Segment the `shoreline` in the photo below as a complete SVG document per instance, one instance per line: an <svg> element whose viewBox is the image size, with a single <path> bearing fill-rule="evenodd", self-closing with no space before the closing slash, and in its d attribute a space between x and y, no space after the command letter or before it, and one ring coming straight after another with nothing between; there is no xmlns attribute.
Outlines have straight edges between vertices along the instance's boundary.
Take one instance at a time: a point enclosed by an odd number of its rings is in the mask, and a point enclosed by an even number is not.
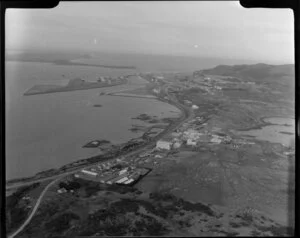
<svg viewBox="0 0 300 238"><path fill-rule="evenodd" d="M188 110L184 106L168 100L168 101L157 97L156 99L162 102L167 103L176 107L180 112L179 117L175 118L174 121L169 124L164 130L154 137L147 143L137 147L135 150L123 153L122 152L116 153L116 151L110 152L106 154L98 155L83 159L78 160L72 163L66 164L59 168L51 168L47 170L39 172L32 176L28 177L24 177L12 179L6 181L6 190L13 189L14 186L20 187L26 185L21 185L19 186L15 184L20 183L33 183L38 181L36 180L47 180L53 177L62 175L65 173L71 173L88 166L92 166L93 164L108 160L120 156L126 156L126 154L131 153L138 152L138 150L144 147L150 146L158 138L166 133L173 125L179 124L187 118L188 118L189 114ZM122 144L127 144L131 141L129 140ZM52 173L48 176L47 173ZM143 139L143 136L139 137Z"/></svg>
<svg viewBox="0 0 300 238"><path fill-rule="evenodd" d="M265 121L265 119L272 118L285 118L294 120L296 119L289 117L291 116L267 116L269 117L265 117L259 118L260 123L257 125L250 127L242 129L238 129L237 131L241 131L243 132L253 130L258 130L264 128L262 127L271 126L278 126L276 125L282 126L286 126L291 127L291 125L279 124L269 122Z"/></svg>

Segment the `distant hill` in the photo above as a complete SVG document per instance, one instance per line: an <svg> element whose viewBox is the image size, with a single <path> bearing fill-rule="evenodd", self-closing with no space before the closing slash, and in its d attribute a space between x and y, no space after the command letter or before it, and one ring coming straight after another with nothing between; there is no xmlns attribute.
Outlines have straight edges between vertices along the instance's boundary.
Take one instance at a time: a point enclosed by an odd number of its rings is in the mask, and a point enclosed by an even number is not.
<svg viewBox="0 0 300 238"><path fill-rule="evenodd" d="M261 64L248 65L244 64L240 65L235 65L231 66L227 65L221 65L214 67L216 68L202 70L194 72L194 75L213 75L232 76L241 78L241 79L254 81L265 80L273 78L294 78L294 64L278 65L271 65L260 63Z"/></svg>

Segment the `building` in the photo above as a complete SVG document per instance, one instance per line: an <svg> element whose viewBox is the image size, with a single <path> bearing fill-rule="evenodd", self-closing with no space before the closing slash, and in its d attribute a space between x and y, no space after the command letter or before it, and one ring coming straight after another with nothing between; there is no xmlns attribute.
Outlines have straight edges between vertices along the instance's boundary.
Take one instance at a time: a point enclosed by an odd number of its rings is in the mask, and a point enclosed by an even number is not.
<svg viewBox="0 0 300 238"><path fill-rule="evenodd" d="M126 169L123 169L119 171L119 175L121 175L127 172L128 168L124 168Z"/></svg>
<svg viewBox="0 0 300 238"><path fill-rule="evenodd" d="M196 130L192 129L189 129L185 131L184 134L184 138L187 139L191 139L195 140L199 138L202 134L203 133L201 133Z"/></svg>
<svg viewBox="0 0 300 238"><path fill-rule="evenodd" d="M122 183L128 180L128 177L124 177L124 178L119 179L121 180L116 181L116 183Z"/></svg>
<svg viewBox="0 0 300 238"><path fill-rule="evenodd" d="M195 110L200 108L196 105L192 105L192 109L196 109Z"/></svg>
<svg viewBox="0 0 300 238"><path fill-rule="evenodd" d="M157 94L161 93L160 92L160 90L158 89L153 89L153 92Z"/></svg>
<svg viewBox="0 0 300 238"><path fill-rule="evenodd" d="M211 140L212 143L218 143L218 144L222 142L223 141L219 138L215 137L214 136Z"/></svg>
<svg viewBox="0 0 300 238"><path fill-rule="evenodd" d="M61 194L62 193L66 193L68 191L64 188L60 189L58 189L57 192Z"/></svg>
<svg viewBox="0 0 300 238"><path fill-rule="evenodd" d="M173 148L176 149L180 148L182 144L182 143L178 141L179 142L175 142L173 145Z"/></svg>
<svg viewBox="0 0 300 238"><path fill-rule="evenodd" d="M192 139L188 139L186 143L187 145L192 146L196 146L197 145L197 141L196 141Z"/></svg>
<svg viewBox="0 0 300 238"><path fill-rule="evenodd" d="M83 169L80 171L85 174L93 176L97 176L98 174L98 173Z"/></svg>
<svg viewBox="0 0 300 238"><path fill-rule="evenodd" d="M107 183L112 182L110 183L115 183L123 178L128 176L128 173L124 173L124 174L118 176L114 178L107 182Z"/></svg>
<svg viewBox="0 0 300 238"><path fill-rule="evenodd" d="M80 86L84 84L85 82L86 81L80 78L73 78L75 79L71 79L68 84L68 86Z"/></svg>
<svg viewBox="0 0 300 238"><path fill-rule="evenodd" d="M125 182L123 183L125 184L129 184L133 182L135 180L132 179L130 179Z"/></svg>
<svg viewBox="0 0 300 238"><path fill-rule="evenodd" d="M184 104L188 105L192 104L192 102L188 100L184 100Z"/></svg>
<svg viewBox="0 0 300 238"><path fill-rule="evenodd" d="M98 82L105 82L105 77L99 77L98 80Z"/></svg>
<svg viewBox="0 0 300 238"><path fill-rule="evenodd" d="M163 149L170 150L172 145L172 143L168 141L159 140L158 142L157 140L156 147L158 149Z"/></svg>

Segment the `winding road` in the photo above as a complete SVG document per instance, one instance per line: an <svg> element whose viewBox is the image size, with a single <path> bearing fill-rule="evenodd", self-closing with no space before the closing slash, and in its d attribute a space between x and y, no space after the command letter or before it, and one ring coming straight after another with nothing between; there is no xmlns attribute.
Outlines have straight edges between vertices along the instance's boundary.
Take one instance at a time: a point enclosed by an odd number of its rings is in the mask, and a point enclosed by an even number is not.
<svg viewBox="0 0 300 238"><path fill-rule="evenodd" d="M33 209L32 210L31 214L29 216L21 226L15 231L12 234L8 235L8 238L12 238L19 234L26 226L26 225L30 223L31 220L35 214L38 209L39 206L45 194L49 188L61 179L63 178L61 177L54 180L46 186L40 195Z"/></svg>

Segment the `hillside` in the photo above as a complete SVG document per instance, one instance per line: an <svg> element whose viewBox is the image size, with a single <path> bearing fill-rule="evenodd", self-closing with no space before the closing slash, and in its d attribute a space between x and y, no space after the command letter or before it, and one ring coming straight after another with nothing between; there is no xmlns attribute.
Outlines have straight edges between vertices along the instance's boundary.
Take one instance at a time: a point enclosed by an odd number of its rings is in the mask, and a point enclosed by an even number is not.
<svg viewBox="0 0 300 238"><path fill-rule="evenodd" d="M270 78L293 77L294 79L294 65L290 64L282 65L271 65L265 64L259 63L261 64L249 65L244 64L242 65L235 65L231 66L227 65L221 65L214 67L216 68L202 70L194 72L197 74L215 75L230 76L239 77L243 79L252 81L263 80Z"/></svg>

